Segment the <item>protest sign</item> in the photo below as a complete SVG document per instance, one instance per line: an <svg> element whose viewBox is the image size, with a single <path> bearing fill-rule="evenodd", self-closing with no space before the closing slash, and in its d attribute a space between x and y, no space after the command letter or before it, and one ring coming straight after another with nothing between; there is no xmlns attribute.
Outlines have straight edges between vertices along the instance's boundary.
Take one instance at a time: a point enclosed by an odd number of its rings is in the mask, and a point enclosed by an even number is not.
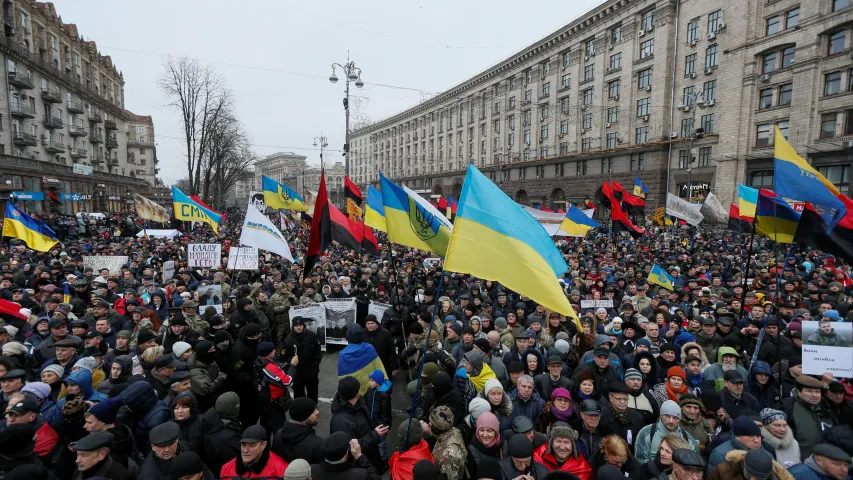
<svg viewBox="0 0 853 480"><path fill-rule="evenodd" d="M230 247L227 268L234 270L258 270L258 249L254 247Z"/></svg>
<svg viewBox="0 0 853 480"><path fill-rule="evenodd" d="M221 244L189 244L187 248L188 262L188 267L212 268L219 267L221 263Z"/></svg>
<svg viewBox="0 0 853 480"><path fill-rule="evenodd" d="M168 282L173 278L175 270L175 263L172 259L168 261L164 262L163 267L162 281L164 284Z"/></svg>
<svg viewBox="0 0 853 480"><path fill-rule="evenodd" d="M107 268L111 275L120 275L122 267L128 263L128 256L83 256L84 267L91 267L96 274L102 269Z"/></svg>
<svg viewBox="0 0 853 480"><path fill-rule="evenodd" d="M423 260L423 265L425 269L434 268L441 266L442 261L441 258L427 258Z"/></svg>
<svg viewBox="0 0 853 480"><path fill-rule="evenodd" d="M580 306L582 309L613 308L613 299L600 299L598 300L580 300Z"/></svg>
<svg viewBox="0 0 853 480"><path fill-rule="evenodd" d="M354 323L356 318L356 308L355 299L341 299L327 300L322 303L326 313L325 317L327 329L326 336L326 344L334 344L347 345L346 334L348 327Z"/></svg>
<svg viewBox="0 0 853 480"><path fill-rule="evenodd" d="M728 219L728 213L722 205L717 197L711 192L709 192L700 210L701 214L707 219L705 220L720 223L727 223Z"/></svg>
<svg viewBox="0 0 853 480"><path fill-rule="evenodd" d="M326 343L326 310L322 304L313 303L300 306L294 306L290 308L289 315L291 322L291 329L293 328L292 319L296 317L302 317L306 319L305 324L305 328L315 333L320 346L325 347ZM300 352L294 352L297 356Z"/></svg>
<svg viewBox="0 0 853 480"><path fill-rule="evenodd" d="M842 378L853 378L853 348L847 347L841 347L810 345L804 344L802 350L802 370L803 374L820 376L827 372L832 373L835 377Z"/></svg>
<svg viewBox="0 0 853 480"><path fill-rule="evenodd" d="M839 322L824 322L822 327L820 321L802 321L802 339L804 344L820 346L850 347L853 342L853 323Z"/></svg>
<svg viewBox="0 0 853 480"><path fill-rule="evenodd" d="M666 214L682 219L691 225L698 226L704 218L700 212L701 206L699 205L695 205L668 192L666 203Z"/></svg>
<svg viewBox="0 0 853 480"><path fill-rule="evenodd" d="M254 206L259 212L263 213L266 211L266 207L263 192L257 191L250 191L250 204Z"/></svg>
<svg viewBox="0 0 853 480"><path fill-rule="evenodd" d="M380 325L385 311L392 306L389 304L371 301L368 307L368 315L374 315L379 323Z"/></svg>

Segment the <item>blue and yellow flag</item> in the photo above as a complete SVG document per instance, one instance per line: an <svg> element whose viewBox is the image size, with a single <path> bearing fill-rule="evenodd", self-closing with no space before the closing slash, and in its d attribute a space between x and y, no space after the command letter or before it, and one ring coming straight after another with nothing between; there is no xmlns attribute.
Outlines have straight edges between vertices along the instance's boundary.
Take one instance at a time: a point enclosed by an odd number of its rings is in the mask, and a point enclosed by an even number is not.
<svg viewBox="0 0 853 480"><path fill-rule="evenodd" d="M372 345L365 341L358 343L350 343L339 353L338 368L338 374L339 380L347 376L351 376L360 381L360 392L363 396L369 387L369 374L375 370L382 371L386 379L390 378L389 374L385 371L384 366L376 351ZM352 338L361 336L364 332L359 324L353 324L348 327L347 336L348 342Z"/></svg>
<svg viewBox="0 0 853 480"><path fill-rule="evenodd" d="M811 203L815 209L826 221L829 234L835 226L847 212L845 204L838 196L842 194L836 187L814 168L799 156L776 127L774 145L774 189L777 194L788 199Z"/></svg>
<svg viewBox="0 0 853 480"><path fill-rule="evenodd" d="M674 290L674 285L675 279L670 275L661 267L656 264L654 264L647 279L647 283L655 284L671 291Z"/></svg>
<svg viewBox="0 0 853 480"><path fill-rule="evenodd" d="M364 224L372 228L383 232L387 232L382 195L377 189L369 185L367 195L367 203L364 210Z"/></svg>
<svg viewBox="0 0 853 480"><path fill-rule="evenodd" d="M172 192L175 219L185 221L189 221L206 223L211 226L215 233L218 233L218 226L221 219L221 215L210 210L199 204L187 196L173 185Z"/></svg>
<svg viewBox="0 0 853 480"><path fill-rule="evenodd" d="M304 202L303 198L290 188L277 182L266 176L262 176L262 187L264 198L264 202L267 207L279 210L288 209L307 213L308 209Z"/></svg>
<svg viewBox="0 0 853 480"><path fill-rule="evenodd" d="M738 184L738 204L740 217L750 219L755 218L756 207L758 199L758 190L754 188L751 188L741 184Z"/></svg>
<svg viewBox="0 0 853 480"><path fill-rule="evenodd" d="M760 189L758 197L755 218L755 228L756 232L767 236L779 243L792 243L796 232L800 216L783 198L768 190Z"/></svg>
<svg viewBox="0 0 853 480"><path fill-rule="evenodd" d="M596 228L601 225L582 212L575 205L570 205L565 217L563 220L559 230L572 237L584 237L592 228Z"/></svg>
<svg viewBox="0 0 853 480"><path fill-rule="evenodd" d="M458 207L457 214L445 262L445 269L452 272L465 273L500 283L518 294L527 296L548 309L565 315L573 319L582 332L577 316L558 282L558 276L567 272L568 268L562 255L545 229L534 217L506 195L474 166L469 165Z"/></svg>
<svg viewBox="0 0 853 480"><path fill-rule="evenodd" d="M397 185L380 173L380 184L385 216L388 238L392 242L445 256L451 232L450 224L435 207L430 205L416 194L411 194Z"/></svg>
<svg viewBox="0 0 853 480"><path fill-rule="evenodd" d="M10 200L6 202L5 217L3 223L2 235L7 237L20 239L26 243L28 247L34 250L45 252L49 251L58 241L55 232L43 223L33 218L13 204Z"/></svg>
<svg viewBox="0 0 853 480"><path fill-rule="evenodd" d="M69 304L70 302L71 297L70 293L69 284L67 281L64 284L63 304L64 303Z"/></svg>
<svg viewBox="0 0 853 480"><path fill-rule="evenodd" d="M633 195L641 198L645 199L648 192L648 188L640 179L638 175L635 180L635 184L633 190Z"/></svg>

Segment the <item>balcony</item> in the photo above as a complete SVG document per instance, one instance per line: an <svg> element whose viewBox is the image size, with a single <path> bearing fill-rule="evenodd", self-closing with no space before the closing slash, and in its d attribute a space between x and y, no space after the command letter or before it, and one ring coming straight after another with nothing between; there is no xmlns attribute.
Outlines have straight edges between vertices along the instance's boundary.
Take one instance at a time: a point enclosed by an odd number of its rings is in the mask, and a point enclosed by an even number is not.
<svg viewBox="0 0 853 480"><path fill-rule="evenodd" d="M88 120L91 122L95 123L99 123L103 122L103 118L101 113L98 111L93 111L88 113Z"/></svg>
<svg viewBox="0 0 853 480"><path fill-rule="evenodd" d="M119 166L119 160L116 158L111 158L106 160L109 166L115 166L113 167Z"/></svg>
<svg viewBox="0 0 853 480"><path fill-rule="evenodd" d="M19 89L34 89L34 84L32 78L31 72L8 72L8 81L10 85L14 86Z"/></svg>
<svg viewBox="0 0 853 480"><path fill-rule="evenodd" d="M78 148L71 148L70 150L70 154L71 158L79 159L80 158L87 158L88 154L87 150Z"/></svg>
<svg viewBox="0 0 853 480"><path fill-rule="evenodd" d="M46 151L50 153L60 153L65 152L66 148L63 144L55 140L56 139L52 140L47 137L43 137L42 143Z"/></svg>
<svg viewBox="0 0 853 480"><path fill-rule="evenodd" d="M115 120L105 120L104 123L104 128L107 130L117 130L117 126Z"/></svg>
<svg viewBox="0 0 853 480"><path fill-rule="evenodd" d="M104 142L104 138L102 134L98 132L97 132L92 131L90 135L89 139L91 143L102 143Z"/></svg>
<svg viewBox="0 0 853 480"><path fill-rule="evenodd" d="M67 101L67 110L71 113L76 113L80 114L85 113L85 110L82 102L79 99L73 98Z"/></svg>
<svg viewBox="0 0 853 480"><path fill-rule="evenodd" d="M118 141L115 135L113 135L106 138L106 148L110 149L119 147L118 146Z"/></svg>
<svg viewBox="0 0 853 480"><path fill-rule="evenodd" d="M63 122L61 118L52 116L51 117L47 117L43 120L43 124L45 128L52 130L54 129L58 129L63 127Z"/></svg>
<svg viewBox="0 0 853 480"><path fill-rule="evenodd" d="M73 137L82 137L87 135L87 132L84 127L76 125L70 125L69 128L69 134Z"/></svg>
<svg viewBox="0 0 853 480"><path fill-rule="evenodd" d="M95 163L102 164L106 162L104 155L99 153L97 153L92 157L92 161L93 165Z"/></svg>
<svg viewBox="0 0 853 480"><path fill-rule="evenodd" d="M10 116L18 118L29 118L31 119L36 117L35 109L31 106L25 103L24 104L13 102L10 105Z"/></svg>
<svg viewBox="0 0 853 480"><path fill-rule="evenodd" d="M47 87L49 88L42 88L41 96L44 101L50 103L62 103L63 99L61 93L58 89Z"/></svg>
<svg viewBox="0 0 853 480"><path fill-rule="evenodd" d="M13 144L20 146L38 146L38 138L34 135L22 132L14 132Z"/></svg>

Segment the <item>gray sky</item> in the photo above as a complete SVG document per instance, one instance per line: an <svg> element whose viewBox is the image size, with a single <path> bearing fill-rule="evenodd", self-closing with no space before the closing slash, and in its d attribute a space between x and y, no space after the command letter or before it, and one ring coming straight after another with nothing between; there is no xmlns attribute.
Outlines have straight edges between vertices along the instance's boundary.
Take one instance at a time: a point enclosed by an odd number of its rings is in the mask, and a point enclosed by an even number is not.
<svg viewBox="0 0 853 480"><path fill-rule="evenodd" d="M54 0L55 7L65 23L75 23L83 37L95 41L102 54L110 55L125 77L125 107L137 114L153 115L162 178L168 184L187 174L178 114L164 107L166 101L155 83L165 56L188 56L212 63L234 92L238 111L258 155L290 150L308 156L309 163L319 164L319 152L312 149L313 138L323 133L329 138L330 149L341 149L344 141L343 82L332 85L328 80L331 62L346 63L347 52L362 70L366 88L353 93L367 98L363 113L374 122L417 104L427 95L441 91L494 64L588 11L603 0L528 0L521 2L502 0L432 0L428 1L374 0L353 1L219 0ZM327 154L327 161L342 159L338 151ZM407 89L383 87L378 83Z"/></svg>

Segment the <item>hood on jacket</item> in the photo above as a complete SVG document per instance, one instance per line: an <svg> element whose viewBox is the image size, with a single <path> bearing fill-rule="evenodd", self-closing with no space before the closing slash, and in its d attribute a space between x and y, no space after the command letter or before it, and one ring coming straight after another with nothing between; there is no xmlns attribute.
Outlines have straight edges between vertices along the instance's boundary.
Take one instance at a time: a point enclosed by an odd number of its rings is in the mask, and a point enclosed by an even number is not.
<svg viewBox="0 0 853 480"><path fill-rule="evenodd" d="M66 384L75 384L80 387L84 400L89 400L94 392L92 384L92 374L84 368L80 368L80 369L72 373L64 380Z"/></svg>
<svg viewBox="0 0 853 480"><path fill-rule="evenodd" d="M146 413L156 406L158 399L157 395L153 388L148 382L142 381L131 383L119 396L122 401L133 413L138 415Z"/></svg>
<svg viewBox="0 0 853 480"><path fill-rule="evenodd" d="M650 352L640 352L634 355L633 363L633 367L639 371L640 371L639 363L641 359L646 358L651 364L651 370L648 375L652 380L650 386L658 383L658 364L654 355Z"/></svg>
<svg viewBox="0 0 853 480"><path fill-rule="evenodd" d="M480 350L474 349L464 354L464 358L471 364L472 368L472 373L468 376L474 377L478 376L481 372L483 368L484 359L483 354Z"/></svg>
<svg viewBox="0 0 853 480"><path fill-rule="evenodd" d="M363 343L364 335L364 331L360 325L356 323L349 325L347 329L346 338L349 344L359 344Z"/></svg>
<svg viewBox="0 0 853 480"><path fill-rule="evenodd" d="M767 362L758 360L754 363L750 369L748 377L749 386L752 388L757 387L757 382L755 379L755 374L763 373L769 376L769 379L767 385L772 387L775 383L775 378L773 374L772 370L770 366Z"/></svg>
<svg viewBox="0 0 853 480"><path fill-rule="evenodd" d="M709 365L709 361L706 353L702 347L698 343L694 342L687 342L682 346L680 358L682 363L685 362L686 356L686 351L690 349L697 348L699 349L701 361L701 366L700 371Z"/></svg>
<svg viewBox="0 0 853 480"><path fill-rule="evenodd" d="M730 464L734 472L740 473L744 471L744 461L747 451L745 450L731 450L726 454L725 459L726 463ZM794 476L788 472L785 468L774 459L772 461L772 469L775 476L776 480L794 480Z"/></svg>
<svg viewBox="0 0 853 480"><path fill-rule="evenodd" d="M381 385L380 384L377 390L380 392L385 392L390 391L392 387L392 383L389 379L385 379Z"/></svg>
<svg viewBox="0 0 853 480"><path fill-rule="evenodd" d="M277 433L277 439L281 439L285 445L297 445L315 433L314 427L305 424L287 421Z"/></svg>
<svg viewBox="0 0 853 480"><path fill-rule="evenodd" d="M722 363L722 359L724 354L728 354L733 355L738 359L740 359L740 356L735 348L727 346L723 346L718 349L717 356L717 363Z"/></svg>
<svg viewBox="0 0 853 480"><path fill-rule="evenodd" d="M596 336L595 343L595 348L598 348L601 344L606 343L611 343L612 345L612 341L608 335L601 334L597 334Z"/></svg>
<svg viewBox="0 0 853 480"><path fill-rule="evenodd" d="M127 355L121 355L116 357L113 361L113 363L118 363L121 367L121 371L118 382L119 383L131 376L132 372L132 368L133 362L131 357ZM105 368L109 367L111 369L111 365L105 366ZM111 381L116 382L115 380L110 379Z"/></svg>

